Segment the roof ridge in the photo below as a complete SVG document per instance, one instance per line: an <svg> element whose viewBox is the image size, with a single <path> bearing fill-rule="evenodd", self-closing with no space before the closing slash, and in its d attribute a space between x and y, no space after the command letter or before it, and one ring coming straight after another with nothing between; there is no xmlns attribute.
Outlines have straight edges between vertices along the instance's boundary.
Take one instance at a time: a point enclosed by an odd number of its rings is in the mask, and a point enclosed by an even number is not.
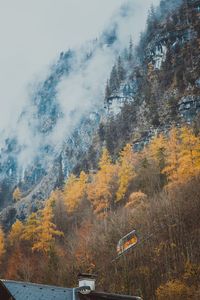
<svg viewBox="0 0 200 300"><path fill-rule="evenodd" d="M50 285L38 283L26 282L20 281L10 280L4 279L0 279L0 281L4 282L2 283L7 283L5 282L9 283L20 284L24 286L27 285L38 286L46 288L64 289L67 290L71 291L74 288L61 287L63 286Z"/></svg>

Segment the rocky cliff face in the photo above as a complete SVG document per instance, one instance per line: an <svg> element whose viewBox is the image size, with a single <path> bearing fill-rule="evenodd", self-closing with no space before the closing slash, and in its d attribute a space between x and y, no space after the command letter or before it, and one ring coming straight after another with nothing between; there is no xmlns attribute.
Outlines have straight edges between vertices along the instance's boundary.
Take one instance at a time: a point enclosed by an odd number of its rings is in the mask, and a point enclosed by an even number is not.
<svg viewBox="0 0 200 300"><path fill-rule="evenodd" d="M9 227L16 218L23 219L30 213L40 208L53 189L62 185L67 176L73 171L78 171L81 165L85 166L85 170L89 168L88 162L84 159L89 151L94 134L98 130L99 122L104 113L103 105L104 85L107 75L121 46L121 42L117 32L117 28L126 16L120 10L117 16L119 24L113 21L109 29L104 31L100 38L87 43L79 49L62 52L57 60L49 69L49 74L43 82L33 84L34 88L31 96L26 106L19 117L16 129L11 136L0 142L0 196L1 222ZM21 192L21 200L15 203L13 197L13 192L17 186ZM93 80L96 86L92 85Z"/></svg>
<svg viewBox="0 0 200 300"><path fill-rule="evenodd" d="M47 198L53 189L61 185L71 172L77 173L81 170L95 169L102 146L106 145L114 157L127 142L132 143L135 150L139 150L156 134L160 132L167 132L174 124L178 126L182 123L197 124L200 111L200 56L199 52L200 40L200 1L179 1L178 6L176 1L162 1L159 8L151 11L146 32L142 34L140 42L135 51L131 42L128 49L115 48L118 42L116 23L109 31L103 33L100 39L93 42L80 58L74 50L61 53L57 63L52 66L50 74L44 82L38 85L29 105L20 116L19 123L23 126L25 121L30 134L30 145L22 145L16 135L6 140L0 154L1 202L2 211L0 217L3 224L9 227L16 218L24 219L31 212L36 210L42 206L43 200ZM86 72L96 55L109 58L110 68L117 59L117 53L121 53L120 58L112 70L110 79L107 85L105 102L101 90L97 90L99 100L91 105L85 110L81 117L75 106L67 116L73 125L67 132L63 131L63 119L68 125L65 113L61 104L58 100L59 85L63 78L73 78L74 68L80 68ZM20 166L19 159L31 145L37 153L29 165L25 167ZM12 192L17 185L22 192L22 199L16 203L13 203ZM56 137L62 133L59 143L52 143ZM92 89L89 84L86 90L89 94Z"/></svg>
<svg viewBox="0 0 200 300"><path fill-rule="evenodd" d="M139 150L156 134L160 132L167 132L172 125L178 126L182 123L192 124L196 123L199 117L200 109L200 87L199 83L200 73L200 57L199 53L200 41L200 1L182 1L180 6L173 8L171 5L170 12L166 9L162 0L161 5L158 11L152 11L148 21L147 31L143 33L130 69L126 72L126 81L122 83L117 91L111 92L111 96L106 99L106 103L108 114L115 109L117 103L121 113L116 115L114 119L102 123L101 125L104 129L104 138L110 151L114 154L123 146L124 142L128 140L132 143L135 150ZM131 91L128 97L125 92L121 93L122 86L133 86L132 85L136 86L134 95ZM110 143L113 134L113 144Z"/></svg>

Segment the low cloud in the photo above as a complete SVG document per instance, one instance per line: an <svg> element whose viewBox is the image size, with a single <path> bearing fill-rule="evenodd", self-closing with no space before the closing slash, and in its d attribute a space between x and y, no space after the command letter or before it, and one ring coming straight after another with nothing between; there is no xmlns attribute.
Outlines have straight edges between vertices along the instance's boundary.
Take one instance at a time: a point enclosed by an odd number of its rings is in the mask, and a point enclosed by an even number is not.
<svg viewBox="0 0 200 300"><path fill-rule="evenodd" d="M37 80L33 79L27 90L25 76L26 72L23 73L23 84L16 97L17 100L15 105L9 103L5 110L7 115L4 120L0 123L2 131L1 138L2 144L6 136L16 136L21 147L21 151L18 155L18 161L21 167L24 168L33 161L38 154L42 146L47 145L51 145L55 150L59 152L64 140L69 136L80 121L83 116L88 114L90 111L94 111L103 106L105 84L111 69L117 57L129 43L130 36L132 36L134 44L137 44L141 32L145 27L148 10L152 2L157 5L160 1L143 0L145 1L137 0L133 1L118 1L125 4L123 7L115 12L113 16L105 27L105 31L115 25L117 29L117 39L114 44L110 47L101 44L102 35L99 35L97 41L86 43L82 46L75 47L75 57L72 63L70 75L62 78L57 87L57 102L62 112L62 115L51 133L45 134L37 132L38 122L36 115L36 109L31 100L41 81L50 72L50 67L45 67ZM89 48L92 53L91 57L87 62L83 59L87 54ZM8 89L13 82L8 79L9 85ZM19 117L23 111L23 114Z"/></svg>

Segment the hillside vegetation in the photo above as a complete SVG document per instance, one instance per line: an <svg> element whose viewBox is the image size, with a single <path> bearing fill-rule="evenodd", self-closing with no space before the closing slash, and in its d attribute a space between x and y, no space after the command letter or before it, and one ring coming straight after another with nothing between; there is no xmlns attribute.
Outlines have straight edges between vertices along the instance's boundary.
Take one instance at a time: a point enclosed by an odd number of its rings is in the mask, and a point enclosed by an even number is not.
<svg viewBox="0 0 200 300"><path fill-rule="evenodd" d="M178 128L172 128L168 135L158 135L141 152L133 152L131 145L127 144L119 154L117 160L113 161L107 149L103 149L98 168L87 173L81 172L79 176L71 175L61 188L54 191L46 202L44 209L31 214L24 223L18 220L13 225L9 232L0 232L1 277L18 280L28 281L68 286L75 286L77 282L77 273L81 271L98 273L98 287L106 291L140 295L146 299L199 299L200 295L199 283L200 277L200 256L199 252L200 234L199 224L200 210L200 137L194 134L191 128L187 127ZM140 240L137 246L115 261L111 262L116 256L116 245L119 239L135 228Z"/></svg>
<svg viewBox="0 0 200 300"><path fill-rule="evenodd" d="M51 168L47 169L37 165L27 173L24 181L16 181L15 172L2 184L0 195L3 205L10 201L11 205L0 212L0 220L2 227L0 231L0 274L2 278L66 286L76 286L78 272L98 273L98 289L107 291L140 296L147 300L164 300L200 299L200 229L199 225L200 213L200 59L199 51L200 39L200 1L187 0L181 1L171 0L167 1L161 0L158 8L152 7L149 13L146 30L141 36L140 43L135 47L131 38L130 43L118 57L105 86L104 107L81 122L81 126L74 132L61 152L59 152ZM118 240L132 230L136 230L139 240L138 244L116 260L117 253L116 248ZM45 88L54 100L51 79ZM60 56L66 68L71 54ZM45 151L53 155L54 150L51 144ZM15 184L9 185L12 178ZM11 160L8 155L9 169ZM48 98L44 93L44 102ZM46 103L47 113L50 107Z"/></svg>

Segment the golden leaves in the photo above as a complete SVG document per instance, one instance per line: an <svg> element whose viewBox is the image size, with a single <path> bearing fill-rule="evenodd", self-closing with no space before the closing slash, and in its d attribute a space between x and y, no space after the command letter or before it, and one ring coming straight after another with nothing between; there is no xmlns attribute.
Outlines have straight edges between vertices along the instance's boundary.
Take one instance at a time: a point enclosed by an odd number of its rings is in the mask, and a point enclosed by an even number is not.
<svg viewBox="0 0 200 300"><path fill-rule="evenodd" d="M8 238L11 245L13 245L18 242L21 238L24 230L24 226L22 222L20 220L16 220L16 222L12 225Z"/></svg>
<svg viewBox="0 0 200 300"><path fill-rule="evenodd" d="M81 171L79 178L74 175L70 175L65 185L64 190L64 201L68 212L70 213L74 212L77 208L81 201L84 197L86 191L86 187L88 178L88 176L85 172Z"/></svg>
<svg viewBox="0 0 200 300"><path fill-rule="evenodd" d="M5 248L4 237L4 233L2 229L0 227L0 260L5 252Z"/></svg>
<svg viewBox="0 0 200 300"><path fill-rule="evenodd" d="M20 200L21 200L22 196L22 194L18 186L14 191L13 194L13 198L16 202Z"/></svg>
<svg viewBox="0 0 200 300"><path fill-rule="evenodd" d="M123 199L126 194L128 187L130 183L136 175L134 168L135 157L133 151L133 150L130 144L127 144L120 154L119 165L119 170L118 174L119 178L118 180L119 184L118 190L116 196L116 201L119 201Z"/></svg>

